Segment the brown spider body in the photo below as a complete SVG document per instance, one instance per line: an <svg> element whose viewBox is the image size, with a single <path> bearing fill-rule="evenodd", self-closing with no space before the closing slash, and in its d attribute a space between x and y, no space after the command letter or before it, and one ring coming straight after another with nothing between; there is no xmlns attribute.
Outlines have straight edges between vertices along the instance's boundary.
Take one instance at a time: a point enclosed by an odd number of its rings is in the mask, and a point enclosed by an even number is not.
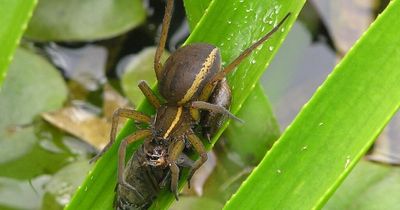
<svg viewBox="0 0 400 210"><path fill-rule="evenodd" d="M160 78L158 78L159 84L158 88L161 95L167 100L169 104L178 105L183 105L191 101L198 100L206 84L208 84L221 69L221 58L219 50L215 46L207 44L191 44L183 47L174 52L167 60L164 65Z"/></svg>

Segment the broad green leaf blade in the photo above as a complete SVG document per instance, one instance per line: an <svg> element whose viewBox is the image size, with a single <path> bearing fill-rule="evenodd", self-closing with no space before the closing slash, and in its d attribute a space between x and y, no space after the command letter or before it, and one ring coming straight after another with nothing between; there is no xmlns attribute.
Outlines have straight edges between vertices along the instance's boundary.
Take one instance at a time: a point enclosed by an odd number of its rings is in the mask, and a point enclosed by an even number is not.
<svg viewBox="0 0 400 210"><path fill-rule="evenodd" d="M400 25L399 19L400 1L392 1L383 14L372 24L367 32L346 56L315 94L265 157L261 163L223 209L319 209L323 205L361 157L371 145L377 136L399 107L400 103L400 72L396 68L400 63L400 51L398 47L400 43L399 31Z"/></svg>
<svg viewBox="0 0 400 210"><path fill-rule="evenodd" d="M12 59L13 55L15 49L19 43L21 37L27 26L28 22L37 3L37 0L0 0L0 13L2 17L0 19L0 41L1 45L0 50L0 91L1 89L2 83L5 77L8 66Z"/></svg>
<svg viewBox="0 0 400 210"><path fill-rule="evenodd" d="M273 24L275 24L285 16L288 12L292 12L292 16L286 22L281 30L274 35L272 39L268 41L266 45L255 53L241 65L241 67L232 74L230 83L233 87L233 112L236 113L241 105L254 87L269 61L276 51L305 1L300 1L293 3L282 0L273 2L266 0L254 2L238 0L214 0L211 5L206 16L203 17L189 39L187 43L198 42L207 42L220 47L225 64L229 62L252 43L270 30ZM131 133L135 130L133 123L129 122L124 128L117 137L116 142L110 149L96 164L93 170L88 176L84 183L74 196L71 202L65 209L111 209L115 193L114 191L116 183L117 165L117 152L120 141L127 135ZM162 192L152 208L161 209L166 209L173 202L174 198L169 191ZM147 102L138 108L138 110L151 114L153 110ZM128 156L136 149L141 142L137 142L129 148ZM182 187L185 182L185 176L182 176L180 186ZM214 138L214 142L219 136L220 134ZM265 26L260 28L260 25ZM222 133L223 129L219 131Z"/></svg>
<svg viewBox="0 0 400 210"><path fill-rule="evenodd" d="M184 3L188 22L190 29L194 29L197 24L203 16L208 11L207 9L211 1L212 0L200 0L194 1L188 0L184 0Z"/></svg>
<svg viewBox="0 0 400 210"><path fill-rule="evenodd" d="M56 1L50 0L41 0L38 5L37 9L34 14L25 35L29 38L40 41L88 41L109 38L123 33L142 23L145 19L146 13L141 0L120 0L116 1L110 0L60 0Z"/></svg>
<svg viewBox="0 0 400 210"><path fill-rule="evenodd" d="M214 200L208 198L200 197L182 197L179 201L175 206L170 208L170 210L182 210L186 209L195 210L217 210L222 208L223 206L222 204L217 202Z"/></svg>

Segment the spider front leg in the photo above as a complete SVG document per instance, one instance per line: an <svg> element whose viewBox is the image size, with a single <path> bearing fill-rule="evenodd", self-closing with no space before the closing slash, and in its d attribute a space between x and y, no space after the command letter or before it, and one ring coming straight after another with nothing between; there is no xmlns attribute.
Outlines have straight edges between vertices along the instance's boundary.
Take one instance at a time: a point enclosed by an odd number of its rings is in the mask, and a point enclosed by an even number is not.
<svg viewBox="0 0 400 210"><path fill-rule="evenodd" d="M196 170L200 168L200 166L204 164L207 161L208 157L204 146L202 142L192 131L191 134L188 135L188 139L191 144L196 152L198 152L200 156L200 159L199 159L195 162L190 170L188 178L188 185L190 189L190 181L192 177Z"/></svg>
<svg viewBox="0 0 400 210"><path fill-rule="evenodd" d="M143 198L143 196L140 192L136 190L136 188L131 185L126 181L124 176L125 164L126 149L127 145L133 142L138 140L152 135L152 134L151 130L139 130L134 133L126 137L121 143L119 147L118 154L119 157L118 162L118 184L131 190L136 193L139 197Z"/></svg>
<svg viewBox="0 0 400 210"><path fill-rule="evenodd" d="M177 164L177 161L184 148L184 143L183 139L179 139L171 144L168 149L168 163L171 173L171 190L175 195L176 200L178 200L178 188L179 172L180 170Z"/></svg>
<svg viewBox="0 0 400 210"><path fill-rule="evenodd" d="M118 126L119 118L119 117L123 117L132 119L138 122L146 123L150 124L151 120L152 119L148 116L140 112L134 110L123 108L118 108L114 113L112 119L112 126L110 134L110 140L108 144L94 157L90 160L90 163L94 162L104 154L112 145L115 141Z"/></svg>
<svg viewBox="0 0 400 210"><path fill-rule="evenodd" d="M157 109L161 106L160 100L158 98L154 93L148 84L143 80L141 81L140 81L139 85L138 85L140 89L145 96L153 106Z"/></svg>

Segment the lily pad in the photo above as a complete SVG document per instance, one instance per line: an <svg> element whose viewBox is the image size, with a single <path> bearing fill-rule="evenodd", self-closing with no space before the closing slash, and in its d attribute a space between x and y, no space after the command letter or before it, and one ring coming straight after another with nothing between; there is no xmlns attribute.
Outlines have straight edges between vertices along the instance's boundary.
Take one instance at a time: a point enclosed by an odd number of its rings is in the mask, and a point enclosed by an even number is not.
<svg viewBox="0 0 400 210"><path fill-rule="evenodd" d="M42 209L62 209L65 204L69 202L73 193L84 179L86 175L86 172L90 170L91 166L87 159L83 159L69 165L65 167L54 175L50 181L46 184L44 189L45 191L44 200L42 205Z"/></svg>
<svg viewBox="0 0 400 210"><path fill-rule="evenodd" d="M144 7L141 0L87 0L83 1L77 0L60 0L56 1L50 0L41 0L38 5L26 32L26 37L40 41L72 41L93 40L109 38L123 33L139 25L144 21L146 14Z"/></svg>
<svg viewBox="0 0 400 210"><path fill-rule="evenodd" d="M33 179L29 181L25 180L21 181L13 179L8 178L0 177L0 209L4 210L27 209L40 209L41 201L38 197L41 197L44 193L44 186L47 181L51 178L45 174L44 176L40 176Z"/></svg>
<svg viewBox="0 0 400 210"><path fill-rule="evenodd" d="M27 131L23 128L32 123L34 117L42 112L56 109L60 107L66 99L67 95L65 84L61 76L54 67L52 67L49 63L39 56L22 49L17 49L15 58L11 65L2 90L0 94L0 151L2 163L14 159L22 154L26 153L28 149L34 143L34 132Z"/></svg>
<svg viewBox="0 0 400 210"><path fill-rule="evenodd" d="M2 90L0 93L0 117L0 133L4 133L4 129L8 126L25 124L30 123L33 117L39 113L56 109L62 105L66 99L67 95L67 92L65 84L59 72L44 59L43 58L28 51L20 48L16 52L15 58L11 65Z"/></svg>

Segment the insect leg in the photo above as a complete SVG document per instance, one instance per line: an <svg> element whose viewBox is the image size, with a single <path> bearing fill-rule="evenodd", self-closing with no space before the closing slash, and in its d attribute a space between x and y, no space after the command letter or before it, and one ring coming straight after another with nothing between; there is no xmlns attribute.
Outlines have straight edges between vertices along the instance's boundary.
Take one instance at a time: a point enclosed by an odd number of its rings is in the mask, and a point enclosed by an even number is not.
<svg viewBox="0 0 400 210"><path fill-rule="evenodd" d="M113 113L112 122L112 126L110 134L110 140L108 144L94 157L90 160L90 163L94 162L104 154L112 145L115 141L118 125L119 117L123 117L132 119L138 122L149 123L151 122L151 118L148 116L140 112L130 109L123 108L119 108Z"/></svg>
<svg viewBox="0 0 400 210"><path fill-rule="evenodd" d="M118 184L119 184L133 191L138 195L143 198L143 197L140 192L137 191L135 187L126 182L124 175L125 165L126 148L128 144L129 144L140 139L147 137L151 135L151 130L139 130L134 133L126 137L121 143L119 147L118 154L119 157L118 162Z"/></svg>
<svg viewBox="0 0 400 210"><path fill-rule="evenodd" d="M188 135L188 139L191 144L196 151L197 152L199 153L200 157L200 159L199 159L195 162L190 170L188 178L188 185L190 189L190 181L193 175L198 168L206 162L207 158L207 154L203 144L201 141L195 134L192 133Z"/></svg>
<svg viewBox="0 0 400 210"><path fill-rule="evenodd" d="M181 139L174 142L169 146L168 151L169 156L168 157L168 163L170 168L171 174L171 190L175 195L176 200L178 200L178 188L179 172L180 170L178 166L177 165L177 161L184 148L184 141Z"/></svg>
<svg viewBox="0 0 400 210"><path fill-rule="evenodd" d="M172 14L172 9L174 1L172 0L167 0L167 3L163 20L162 29L160 38L158 46L156 52L154 62L154 67L156 75L159 81L162 75L162 65L160 61L162 54L164 50L169 28L171 18Z"/></svg>
<svg viewBox="0 0 400 210"><path fill-rule="evenodd" d="M143 81L140 81L139 85L138 85L142 92L152 105L157 109L160 107L160 101L149 86L146 81L142 80Z"/></svg>

